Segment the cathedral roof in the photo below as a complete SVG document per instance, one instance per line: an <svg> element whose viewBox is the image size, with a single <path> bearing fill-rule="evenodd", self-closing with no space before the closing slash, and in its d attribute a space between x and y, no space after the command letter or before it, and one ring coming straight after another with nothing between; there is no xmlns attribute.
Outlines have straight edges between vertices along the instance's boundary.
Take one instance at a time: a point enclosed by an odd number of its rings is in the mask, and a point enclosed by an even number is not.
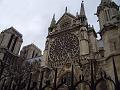
<svg viewBox="0 0 120 90"><path fill-rule="evenodd" d="M40 51L41 51L36 45L32 43L32 44L27 45L23 47L23 49L26 48L33 47Z"/></svg>
<svg viewBox="0 0 120 90"><path fill-rule="evenodd" d="M72 17L70 18L76 19L76 17L70 13L66 12L65 12L62 17L58 20L56 24L58 24L63 18L65 16Z"/></svg>
<svg viewBox="0 0 120 90"><path fill-rule="evenodd" d="M9 27L11 28L6 29L3 31L2 32L2 33L7 32L15 33L16 34L21 37L22 37L22 34L17 31L14 27Z"/></svg>

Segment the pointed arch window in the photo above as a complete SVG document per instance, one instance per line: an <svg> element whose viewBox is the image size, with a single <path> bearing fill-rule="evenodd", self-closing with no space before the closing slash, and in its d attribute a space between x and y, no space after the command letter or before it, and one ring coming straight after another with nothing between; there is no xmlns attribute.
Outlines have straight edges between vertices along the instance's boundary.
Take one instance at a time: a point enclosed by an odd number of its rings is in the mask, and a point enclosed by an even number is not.
<svg viewBox="0 0 120 90"><path fill-rule="evenodd" d="M37 52L35 56L38 56L38 54Z"/></svg>
<svg viewBox="0 0 120 90"><path fill-rule="evenodd" d="M33 59L34 55L35 51L33 51L32 56Z"/></svg>
<svg viewBox="0 0 120 90"><path fill-rule="evenodd" d="M110 11L108 8L106 11L105 9L105 20L107 21L111 20Z"/></svg>
<svg viewBox="0 0 120 90"><path fill-rule="evenodd" d="M71 73L65 73L67 74L63 76L63 78L66 82L65 85L70 86L71 84Z"/></svg>
<svg viewBox="0 0 120 90"><path fill-rule="evenodd" d="M114 50L116 50L117 49L116 44L116 42L113 42Z"/></svg>
<svg viewBox="0 0 120 90"><path fill-rule="evenodd" d="M108 14L109 20L111 20L110 11L111 10L107 10Z"/></svg>
<svg viewBox="0 0 120 90"><path fill-rule="evenodd" d="M105 18L107 22L108 20L107 9L106 11L105 9Z"/></svg>
<svg viewBox="0 0 120 90"><path fill-rule="evenodd" d="M18 39L18 37L16 37L12 46L11 51L13 52Z"/></svg>
<svg viewBox="0 0 120 90"><path fill-rule="evenodd" d="M85 17L81 17L81 23L84 23L85 19Z"/></svg>
<svg viewBox="0 0 120 90"><path fill-rule="evenodd" d="M15 34L11 35L9 42L7 46L8 50L10 48L14 35Z"/></svg>

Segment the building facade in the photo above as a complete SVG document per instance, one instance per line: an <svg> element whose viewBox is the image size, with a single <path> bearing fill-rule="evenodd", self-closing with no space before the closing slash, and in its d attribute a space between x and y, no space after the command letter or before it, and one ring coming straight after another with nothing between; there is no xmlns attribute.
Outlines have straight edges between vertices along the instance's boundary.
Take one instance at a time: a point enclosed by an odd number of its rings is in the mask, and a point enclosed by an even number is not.
<svg viewBox="0 0 120 90"><path fill-rule="evenodd" d="M99 35L100 33L101 39L97 41L97 34L94 29L94 27L89 24L88 25L87 17L85 13L84 4L82 1L81 5L80 12L75 15L77 16L72 15L71 13L67 12L67 7L65 11L65 12L61 18L56 22L55 17L55 15L54 15L49 28L48 29L48 33L45 50L44 52L46 60L47 60L47 65L52 68L58 68L58 74L57 83L59 83L59 80L65 77L68 82L65 84L69 85L71 81L69 78L70 73L72 72L71 69L73 65L74 69L75 82L79 81L79 76L82 75L84 76L84 79L89 81L91 77L90 73L91 70L90 61L94 62L93 68L94 66L94 68L93 72L95 81L100 78L100 72L104 72L115 81L115 77L113 71L113 57L115 60L115 62L118 74L118 78L120 79L120 69L119 65L120 51L120 25L119 6L114 2L110 0L101 0L101 2L97 8L97 12L96 14L98 18L100 27ZM102 83L97 86L98 90L113 90L114 85L110 82L106 81L107 82L100 82ZM85 85L79 85L77 86L83 90L88 90L88 87Z"/></svg>
<svg viewBox="0 0 120 90"><path fill-rule="evenodd" d="M33 69L33 71L36 70L33 75L35 79L35 80L39 81L40 70L36 69L36 67L40 68L45 68L46 72L44 80L50 80L53 84L55 75L53 71L57 68L57 73L56 84L59 85L61 80L64 79L67 81L60 87L60 90L67 90L67 87L71 86L71 74L74 72L73 84L78 83L81 78L85 81L89 83L94 83L102 77L106 75L111 80L106 80L100 82L96 85L97 90L114 90L114 84L109 81L112 80L115 82L120 79L120 25L120 15L119 6L114 2L110 0L101 0L101 2L97 8L97 10L96 14L98 18L100 28L99 33L101 37L100 41L97 38L97 34L93 26L88 23L87 17L85 13L84 2L81 3L81 5L80 12L77 12L75 16L68 12L66 7L65 11L63 15L56 23L55 16L55 14L53 17L49 28L48 29L48 34L45 46L44 54L42 56L41 51L38 47L33 44L28 45L23 47L21 51L20 50L21 45L23 41L22 36L19 32L12 27L1 32L0 37L0 59L2 60L9 56L11 59L15 56L20 59L21 58L26 62L32 63L37 66ZM78 90L90 90L88 85L84 83L80 83L74 87ZM6 52L7 52L11 55L6 56ZM40 63L39 64L33 61L40 61ZM45 64L41 65L41 61ZM117 72L116 74L115 72L115 68ZM94 80L93 82L90 80ZM20 51L20 56L19 54Z"/></svg>

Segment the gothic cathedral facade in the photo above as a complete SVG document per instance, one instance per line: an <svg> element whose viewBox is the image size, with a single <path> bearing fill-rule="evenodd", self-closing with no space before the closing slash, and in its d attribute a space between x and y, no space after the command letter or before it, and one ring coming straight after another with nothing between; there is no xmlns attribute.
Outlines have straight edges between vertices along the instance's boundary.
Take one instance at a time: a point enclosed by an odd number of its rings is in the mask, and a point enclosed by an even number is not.
<svg viewBox="0 0 120 90"><path fill-rule="evenodd" d="M97 34L96 32L93 26L88 23L87 17L85 12L84 3L83 1L81 4L80 12L76 13L76 17L67 11L67 6L64 13L62 17L56 22L55 18L55 14L53 17L49 28L48 29L48 34L45 46L44 54L42 56L41 51L38 47L33 44L28 45L24 47L18 55L23 41L22 36L17 30L12 27L1 32L0 37L0 60L4 60L5 58L9 56L9 61L13 62L12 61L13 57L16 58L23 59L27 61L37 59L43 61L44 61L44 66L48 68L48 69L52 71L57 68L57 77L56 81L58 85L59 84L61 79L65 78L66 82L65 81L65 85L62 86L60 90L67 90L66 87L71 85L71 73L74 72L74 79L73 83L75 83L84 78L84 81L89 83L95 83L96 81L100 79L100 77L107 77L108 81L103 81L97 85L96 85L98 89L96 90L114 90L114 83L109 81L112 80L115 82L120 81L120 12L119 7L116 3L111 0L102 0L97 8L96 16L98 17L98 18L100 29L98 33ZM82 83L76 86L76 90L90 90L88 85ZM44 79L49 80L54 81L55 74L52 72L48 73ZM100 35L101 39L99 40L97 39L97 35L98 34ZM95 80L92 82L91 80ZM37 79L39 82L38 78Z"/></svg>
<svg viewBox="0 0 120 90"><path fill-rule="evenodd" d="M110 77L114 80L113 65L112 60L115 59L116 69L117 67L118 73L117 71L119 79L120 77L120 50L120 16L119 6L115 3L110 0L101 0L101 2L97 8L97 12L96 14L98 18L100 29L99 33L102 39L98 40L97 39L97 34L95 31L94 27L89 24L88 25L87 17L85 13L84 5L83 1L81 4L81 8L79 13L76 13L76 16L72 15L71 13L67 12L67 6L65 12L61 18L56 22L55 17L55 15L54 15L49 28L48 29L48 34L45 48L44 55L46 59L46 64L51 68L58 68L58 84L60 79L64 77L68 77L68 83L65 84L70 84L69 74L71 73L71 68L73 67L74 69L75 81L79 80L79 75L84 76L84 79L89 81L90 79L91 67L90 65L91 59L94 64L93 66L94 68L93 72L95 76L93 77L97 80L100 76L100 72L104 72ZM102 90L114 90L111 88L113 88L111 84L109 84L107 89L99 89ZM82 90L88 90L88 89L85 85L81 86Z"/></svg>

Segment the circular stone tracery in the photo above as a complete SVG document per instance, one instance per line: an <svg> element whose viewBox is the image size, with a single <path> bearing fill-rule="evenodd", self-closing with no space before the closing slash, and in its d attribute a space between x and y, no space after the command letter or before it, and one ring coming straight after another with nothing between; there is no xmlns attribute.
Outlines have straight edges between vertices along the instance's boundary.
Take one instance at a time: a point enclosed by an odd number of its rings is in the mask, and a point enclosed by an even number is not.
<svg viewBox="0 0 120 90"><path fill-rule="evenodd" d="M51 54L49 56L51 61L58 61L62 60L63 61L64 60L71 59L75 58L73 59L78 59L79 57L79 41L77 37L73 34L67 33L63 33L61 34L54 39L56 40L53 41L51 45L49 54Z"/></svg>

